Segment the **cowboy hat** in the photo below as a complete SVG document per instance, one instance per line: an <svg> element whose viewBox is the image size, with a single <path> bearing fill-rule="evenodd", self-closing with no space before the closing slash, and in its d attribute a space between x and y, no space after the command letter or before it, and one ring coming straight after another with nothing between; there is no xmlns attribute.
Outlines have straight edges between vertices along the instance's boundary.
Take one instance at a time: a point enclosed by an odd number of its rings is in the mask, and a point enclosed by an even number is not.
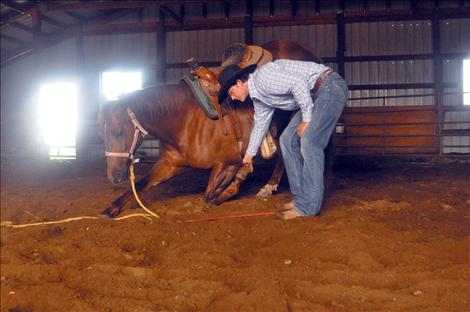
<svg viewBox="0 0 470 312"><path fill-rule="evenodd" d="M227 93L231 86L235 84L238 79L247 73L251 73L257 68L256 64L251 65L244 68L240 68L237 64L229 65L223 70L218 79L218 81L221 87L218 93L218 97L219 103L223 102L227 96Z"/></svg>

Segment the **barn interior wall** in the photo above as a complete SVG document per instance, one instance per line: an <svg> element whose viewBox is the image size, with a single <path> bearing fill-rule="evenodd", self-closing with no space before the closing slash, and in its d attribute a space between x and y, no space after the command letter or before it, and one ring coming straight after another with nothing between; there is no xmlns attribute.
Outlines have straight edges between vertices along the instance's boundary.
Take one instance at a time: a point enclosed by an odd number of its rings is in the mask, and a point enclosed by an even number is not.
<svg viewBox="0 0 470 312"><path fill-rule="evenodd" d="M36 128L30 129L36 122L35 104L38 84L57 77L75 77L80 84L82 127L79 134L83 141L88 141L98 133L96 115L100 103L99 84L100 71L118 68L136 68L144 71L144 86L156 83L157 42L156 33L152 32L141 33L83 36L83 63L78 64L77 46L74 38L68 40L42 51L39 56L32 56L2 68L1 98L2 118L2 156L5 141L18 141L11 138L20 136L21 145L31 153L41 150ZM433 54L431 20L411 20L407 21L390 21L359 23L345 23L345 57ZM433 58L419 59L368 61L350 61L345 63L345 77L350 85L366 85L404 83L434 83ZM192 56L203 62L220 61L224 48L234 42L244 41L244 28L166 32L166 52L167 64L182 63ZM323 58L336 58L338 37L336 24L302 25L258 27L253 28L254 44L261 44L278 39L296 40L310 48ZM349 101L348 106L369 106L434 105L433 88L406 88L408 89L350 90L350 97L384 97L404 95L419 95L411 98L373 99ZM440 22L441 53L470 53L470 18L446 19ZM443 83L461 83L461 59L443 57ZM469 129L470 113L444 112L443 120L452 123L444 125L443 129ZM166 69L166 83L176 83L189 69L172 67ZM253 9L254 16L269 16L269 2L255 1ZM291 14L292 9L288 1L275 1L275 14L283 15ZM200 6L190 3L186 9L185 19L200 19ZM446 94L443 99L443 106L461 106L461 98L455 94ZM240 1L236 6L232 3L231 16L243 16L246 11L246 1ZM322 12L337 12L338 1L320 1ZM468 145L469 136L448 136L445 140L455 145ZM298 14L314 10L316 2L298 1ZM143 21L152 21L158 15L154 8L145 8L142 15ZM223 8L208 7L208 18L224 17ZM369 1L369 9L385 9L385 1ZM391 1L393 9L409 8L409 1ZM136 22L139 14L132 14L114 23ZM445 148L443 152L470 153L470 148ZM352 1L346 1L346 9L360 9L362 4ZM444 88L447 93L461 91L457 88ZM416 4L422 7L431 6L430 1ZM336 71L339 66L334 62L328 62ZM454 6L456 1L449 1L449 6ZM97 145L101 140L93 138ZM463 122L458 125L451 122Z"/></svg>

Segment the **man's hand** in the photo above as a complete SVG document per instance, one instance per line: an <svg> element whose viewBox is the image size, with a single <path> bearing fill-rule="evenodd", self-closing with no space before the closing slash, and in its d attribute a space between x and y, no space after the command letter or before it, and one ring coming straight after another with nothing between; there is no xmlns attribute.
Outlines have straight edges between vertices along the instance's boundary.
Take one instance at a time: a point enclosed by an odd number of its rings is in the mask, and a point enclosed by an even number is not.
<svg viewBox="0 0 470 312"><path fill-rule="evenodd" d="M309 125L309 122L301 122L297 128L296 131L299 137L302 137L304 132Z"/></svg>
<svg viewBox="0 0 470 312"><path fill-rule="evenodd" d="M253 171L253 156L246 153L243 159L243 165L248 167L251 174Z"/></svg>

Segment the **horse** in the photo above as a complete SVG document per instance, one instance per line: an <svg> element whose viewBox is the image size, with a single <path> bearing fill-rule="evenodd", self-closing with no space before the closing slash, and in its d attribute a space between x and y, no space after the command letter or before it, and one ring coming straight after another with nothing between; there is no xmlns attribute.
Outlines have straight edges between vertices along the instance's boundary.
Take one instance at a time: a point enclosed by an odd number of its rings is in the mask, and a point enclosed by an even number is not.
<svg viewBox="0 0 470 312"><path fill-rule="evenodd" d="M143 192L193 168L211 170L210 176L203 198L206 203L219 204L236 194L232 186L228 192L228 187L242 165L242 157L247 147L253 123L253 106L251 101L234 104L229 100L224 103L232 118L225 116L228 135L224 134L217 120L209 119L186 84L181 83L174 85L163 85L146 88L125 95L115 101L105 104L99 112L99 123L106 150L107 177L114 184L123 183L128 177L129 167L135 151L143 140L143 135L148 133L160 140L161 146L161 154L149 173L136 183L136 192ZM296 43L289 41L272 41L262 47L272 53L274 59L286 59L321 62L312 52ZM269 130L276 142L289 121L292 113L277 110L273 117ZM130 189L112 202L111 206L103 210L103 214L114 217L121 213L127 203L133 199ZM274 171L263 191L270 193L279 183L284 171L284 166L280 149L277 149L277 159ZM243 144L241 150L237 142L235 124L238 123L241 131ZM233 118L237 122L230 122Z"/></svg>

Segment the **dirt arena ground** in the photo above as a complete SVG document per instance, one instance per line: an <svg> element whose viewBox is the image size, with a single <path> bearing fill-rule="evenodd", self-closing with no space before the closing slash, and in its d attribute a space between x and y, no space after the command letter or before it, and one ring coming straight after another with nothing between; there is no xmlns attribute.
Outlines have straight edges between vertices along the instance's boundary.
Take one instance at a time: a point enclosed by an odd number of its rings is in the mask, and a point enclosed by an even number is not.
<svg viewBox="0 0 470 312"><path fill-rule="evenodd" d="M208 175L203 172L188 173L150 191L142 196L150 209L160 214L162 218L156 222L139 217L118 221L104 218L20 229L1 227L1 311L333 311L470 311L470 163L431 164L367 165L360 163L353 166L343 166L335 170L334 189L319 217L282 221L270 216L229 219L208 222L180 223L175 221L218 215L270 211L280 208L290 197L285 181L276 195L266 200L258 200L254 196L269 174L267 168L258 168L256 176L243 188L241 197L216 207L203 204L201 200ZM1 220L16 223L58 220L78 216L95 216L129 185L114 187L106 180L103 162L47 164L32 164L25 161L1 162ZM141 211L129 209L123 215Z"/></svg>

